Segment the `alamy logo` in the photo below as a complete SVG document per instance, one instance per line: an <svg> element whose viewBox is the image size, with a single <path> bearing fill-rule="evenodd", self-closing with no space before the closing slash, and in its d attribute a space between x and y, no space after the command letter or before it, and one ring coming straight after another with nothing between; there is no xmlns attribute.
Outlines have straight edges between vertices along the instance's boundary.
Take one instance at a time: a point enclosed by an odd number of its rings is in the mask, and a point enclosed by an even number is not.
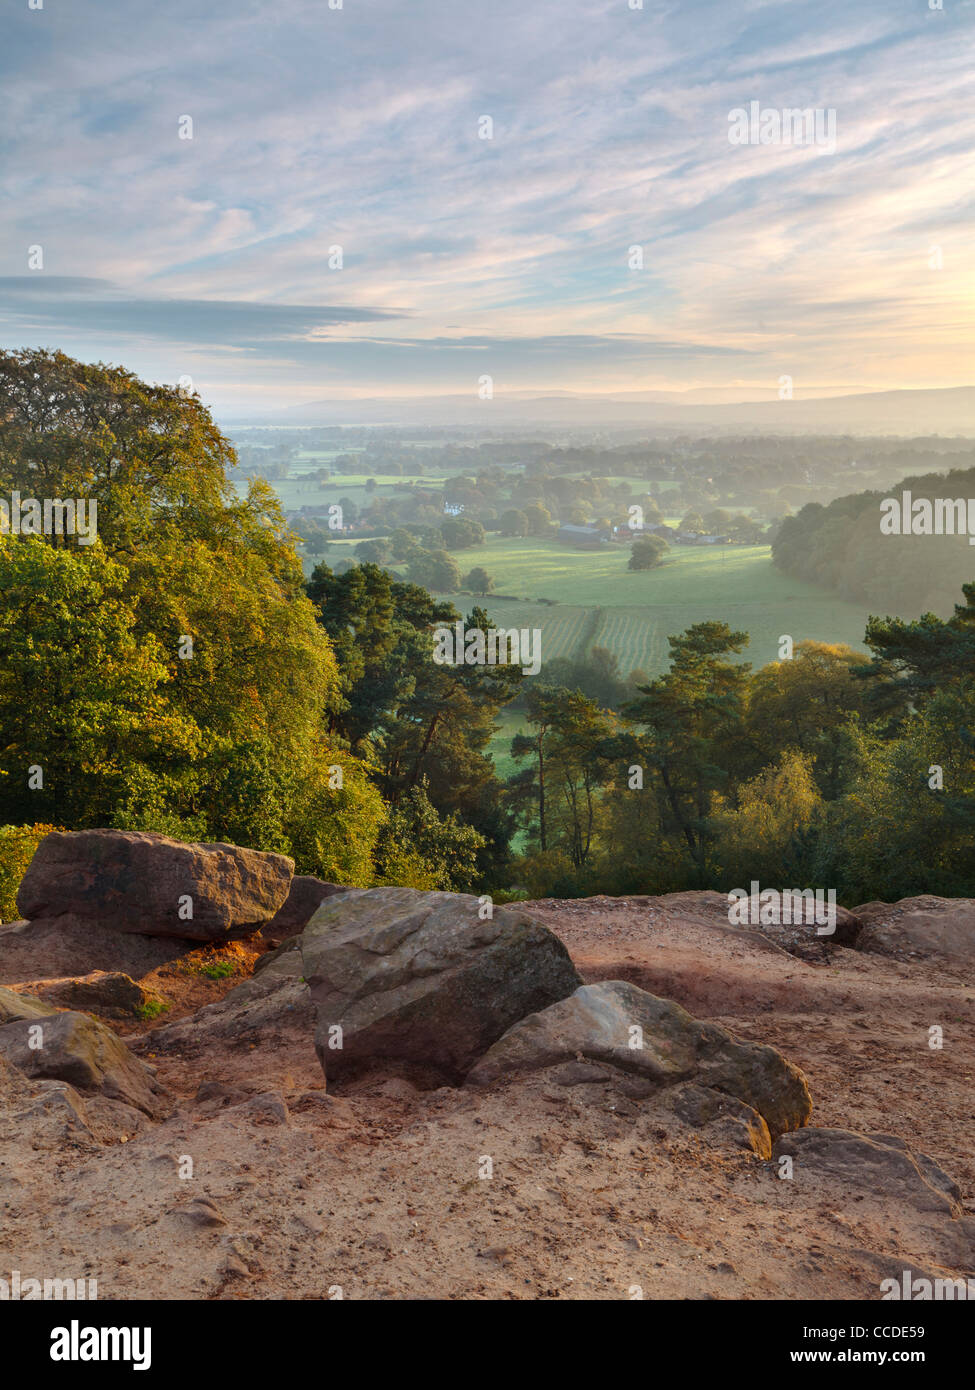
<svg viewBox="0 0 975 1390"><path fill-rule="evenodd" d="M72 1320L69 1326L55 1327L51 1332L50 1359L54 1361L90 1362L95 1361L131 1361L133 1370L140 1371L151 1367L151 1328L81 1326L77 1320Z"/></svg>
<svg viewBox="0 0 975 1390"><path fill-rule="evenodd" d="M960 1301L975 1300L975 1278L941 1279L914 1278L910 1270L903 1270L900 1282L892 1277L884 1280L880 1284L883 1300L930 1301Z"/></svg>
<svg viewBox="0 0 975 1390"><path fill-rule="evenodd" d="M76 535L78 545L89 545L97 539L97 500L49 498L23 498L17 490L11 493L10 503L0 497L0 535Z"/></svg>
<svg viewBox="0 0 975 1390"><path fill-rule="evenodd" d="M12 1270L9 1281L0 1277L0 1301L69 1300L97 1300L97 1280L93 1278L46 1278L24 1277L19 1270Z"/></svg>
<svg viewBox="0 0 975 1390"><path fill-rule="evenodd" d="M783 926L788 925L817 925L817 935L833 935L836 927L836 889L796 889L779 891L774 889L761 890L758 881L751 881L751 891L735 889L728 893L728 920L731 925Z"/></svg>
<svg viewBox="0 0 975 1390"><path fill-rule="evenodd" d="M541 667L541 629L535 629L465 629L463 621L458 621L453 628L443 627L434 630L433 661L439 665L521 665L524 676L539 674Z"/></svg>
<svg viewBox="0 0 975 1390"><path fill-rule="evenodd" d="M767 145L810 146L834 153L836 148L836 110L832 108L763 108L758 100L752 100L747 108L735 108L728 113L728 138L731 145Z"/></svg>
<svg viewBox="0 0 975 1390"><path fill-rule="evenodd" d="M968 535L970 545L975 544L975 499L912 498L911 492L905 490L899 499L892 497L883 499L881 503L880 532L885 535Z"/></svg>

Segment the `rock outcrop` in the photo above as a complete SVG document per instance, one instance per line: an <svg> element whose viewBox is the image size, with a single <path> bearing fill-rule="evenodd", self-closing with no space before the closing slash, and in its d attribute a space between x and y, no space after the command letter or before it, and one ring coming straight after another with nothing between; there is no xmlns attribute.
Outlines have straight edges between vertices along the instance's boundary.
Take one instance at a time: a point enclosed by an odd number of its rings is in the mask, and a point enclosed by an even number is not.
<svg viewBox="0 0 975 1390"><path fill-rule="evenodd" d="M859 1134L842 1129L810 1127L799 1132L782 1136L774 1146L773 1157L789 1156L794 1160L795 1179L801 1180L803 1172L811 1172L838 1183L847 1183L861 1188L878 1201L908 1205L919 1211L940 1213L956 1218L961 1214L961 1194L957 1184L934 1160L899 1137L881 1133Z"/></svg>
<svg viewBox="0 0 975 1390"><path fill-rule="evenodd" d="M570 996L519 1021L475 1063L467 1077L467 1085L485 1085L576 1059L586 1059L638 1075L657 1088L690 1081L738 1099L762 1116L772 1137L807 1124L811 1111L811 1102L804 1075L772 1047L738 1041L721 1026L696 1020L673 1001L661 999L623 981L610 981L580 987Z"/></svg>
<svg viewBox="0 0 975 1390"><path fill-rule="evenodd" d="M975 899L950 899L934 896L922 896L904 899L892 904L875 901L856 907L855 912L864 925L859 944L861 949L905 960L934 957L970 962L975 960Z"/></svg>
<svg viewBox="0 0 975 1390"><path fill-rule="evenodd" d="M56 1014L57 1009L30 994L17 992L0 985L0 1026L25 1019L38 1019Z"/></svg>
<svg viewBox="0 0 975 1390"><path fill-rule="evenodd" d="M27 1077L59 1080L82 1092L99 1093L109 1100L120 1101L155 1119L164 1118L172 1108L165 1091L148 1067L134 1056L116 1034L104 1025L82 1013L66 1011L39 1018L26 1017L0 1026L0 1055Z"/></svg>
<svg viewBox="0 0 975 1390"><path fill-rule="evenodd" d="M74 1009L118 1020L145 1017L154 1004L159 1007L160 1003L155 996L124 972L95 971L83 976L62 978L46 982L37 989L37 996L45 1002L63 1009Z"/></svg>
<svg viewBox="0 0 975 1390"><path fill-rule="evenodd" d="M158 834L88 829L80 832L52 832L40 843L17 893L18 910L29 920L58 918L65 914L94 921L122 932L206 941L221 941L254 934L276 915L288 897L294 866L290 858L225 844L185 844Z"/></svg>
<svg viewBox="0 0 975 1390"><path fill-rule="evenodd" d="M487 920L479 916L479 899L467 895L396 888L351 891L324 901L300 939L304 971L317 1012L316 1049L328 1077L356 1065L384 1059L439 1070L447 1080L460 1081L474 1062L517 1020L572 993L582 983L563 944L550 931L517 907L498 907Z"/></svg>

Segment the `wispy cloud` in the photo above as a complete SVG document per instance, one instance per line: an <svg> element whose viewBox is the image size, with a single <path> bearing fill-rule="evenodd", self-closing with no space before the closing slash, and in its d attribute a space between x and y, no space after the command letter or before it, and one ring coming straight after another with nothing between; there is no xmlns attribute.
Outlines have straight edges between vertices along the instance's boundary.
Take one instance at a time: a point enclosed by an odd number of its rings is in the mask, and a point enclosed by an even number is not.
<svg viewBox="0 0 975 1390"><path fill-rule="evenodd" d="M637 11L620 0L499 0L475 10L444 0L346 0L339 11L312 0L176 0L162 8L141 0L90 2L11 13L0 63L7 113L0 139L6 186L0 223L0 336L6 346L43 342L172 381L188 371L215 405L303 400L347 387L379 393L473 389L482 370L509 388L643 389L777 380L870 386L959 384L972 378L971 313L975 300L971 151L975 144L972 0L931 12L924 0L890 0L882 7L700 0L694 7L649 0ZM728 112L755 99L765 107L820 107L836 111L836 150L728 143ZM43 247L44 270L27 270L30 246Z"/></svg>

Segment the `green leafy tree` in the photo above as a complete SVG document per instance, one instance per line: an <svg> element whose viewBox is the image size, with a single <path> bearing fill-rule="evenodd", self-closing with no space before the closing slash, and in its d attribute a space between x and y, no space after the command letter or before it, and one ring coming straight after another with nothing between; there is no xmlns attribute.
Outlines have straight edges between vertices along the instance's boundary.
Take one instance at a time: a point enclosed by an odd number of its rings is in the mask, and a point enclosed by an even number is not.
<svg viewBox="0 0 975 1390"><path fill-rule="evenodd" d="M483 567L477 566L468 573L464 580L464 586L472 591L475 595L482 596L489 594L494 588L494 580Z"/></svg>
<svg viewBox="0 0 975 1390"><path fill-rule="evenodd" d="M655 534L639 536L632 544L628 565L629 570L647 570L658 566L662 561L669 547L663 538Z"/></svg>
<svg viewBox="0 0 975 1390"><path fill-rule="evenodd" d="M523 511L511 508L505 511L501 516L500 527L501 533L506 536L517 537L528 535L528 520Z"/></svg>
<svg viewBox="0 0 975 1390"><path fill-rule="evenodd" d="M464 516L446 517L440 527L443 537L445 547L449 550L460 550L484 544L485 532L481 523Z"/></svg>
<svg viewBox="0 0 975 1390"><path fill-rule="evenodd" d="M640 698L623 708L624 717L644 728L637 741L635 761L644 767L646 779L656 793L662 832L673 845L676 859L682 845L692 877L701 885L707 878L708 821L714 795L728 787L736 740L740 740L750 667L730 660L748 644L748 633L732 631L725 623L712 621L694 625L681 635L670 638L671 669L642 690Z"/></svg>

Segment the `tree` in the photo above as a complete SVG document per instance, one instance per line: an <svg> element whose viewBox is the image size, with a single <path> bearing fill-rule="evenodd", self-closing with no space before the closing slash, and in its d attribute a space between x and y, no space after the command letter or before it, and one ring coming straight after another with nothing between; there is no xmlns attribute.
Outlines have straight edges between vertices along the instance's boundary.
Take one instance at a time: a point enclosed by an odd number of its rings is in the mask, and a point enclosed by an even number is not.
<svg viewBox="0 0 975 1390"><path fill-rule="evenodd" d="M483 544L485 539L485 532L480 523L464 516L446 517L440 526L445 547L449 550L459 550Z"/></svg>
<svg viewBox="0 0 975 1390"><path fill-rule="evenodd" d="M697 532L701 533L705 532L705 524L702 515L697 510L688 510L680 524L680 530L686 532Z"/></svg>
<svg viewBox="0 0 975 1390"><path fill-rule="evenodd" d="M392 532L389 538L389 542L393 557L398 561L408 560L419 547L415 538L404 527L397 527Z"/></svg>
<svg viewBox="0 0 975 1390"><path fill-rule="evenodd" d="M793 748L781 752L775 762L738 789L736 806L717 797L711 826L715 872L721 885L729 891L736 886L748 886L754 879L767 886L787 887L808 882L812 867L810 830L824 805L814 780L812 758Z"/></svg>
<svg viewBox="0 0 975 1390"><path fill-rule="evenodd" d="M975 680L971 679L934 693L920 712L910 718L897 738L885 738L878 727L851 726L857 767L846 795L830 807L827 831L821 836L819 881L836 885L838 893L852 902L874 899L890 901L921 894L968 898L975 892Z"/></svg>
<svg viewBox="0 0 975 1390"><path fill-rule="evenodd" d="M475 888L479 875L477 855L486 845L485 838L455 815L440 816L432 804L424 784L410 789L395 806L389 818L377 856L378 883L428 890L467 892Z"/></svg>
<svg viewBox="0 0 975 1390"><path fill-rule="evenodd" d="M502 514L500 525L501 534L508 536L524 536L528 534L528 521L524 512L516 509L509 509Z"/></svg>
<svg viewBox="0 0 975 1390"><path fill-rule="evenodd" d="M305 550L312 556L320 556L328 551L329 543L326 535L318 526L310 528L304 539Z"/></svg>
<svg viewBox="0 0 975 1390"><path fill-rule="evenodd" d="M122 368L79 363L60 351L24 350L0 355L0 492L22 491L24 496L94 500L98 505L98 537L109 554L126 553L157 542L161 526L171 544L211 537L223 525L234 493L224 473L237 462L233 447L217 428L198 398L173 387L147 385ZM48 545L74 549L75 541L67 535L44 537Z"/></svg>
<svg viewBox="0 0 975 1390"><path fill-rule="evenodd" d="M628 562L628 569L633 570L646 570L656 567L662 562L664 555L669 548L666 541L658 534L640 536L633 542Z"/></svg>
<svg viewBox="0 0 975 1390"><path fill-rule="evenodd" d="M355 546L354 553L359 560L363 562L382 565L388 562L391 557L391 547L385 538L377 538L361 542Z"/></svg>
<svg viewBox="0 0 975 1390"><path fill-rule="evenodd" d="M439 816L457 816L476 829L486 842L478 852L479 868L486 872L504 863L513 826L511 812L503 802L493 762L483 753L494 733L497 712L511 700L523 678L520 667L445 666L433 662L435 626L453 626L460 616L451 604L437 600L423 587L398 581L387 571L366 564L340 577L324 565L317 567L308 583L308 592L334 645L342 682L342 706L331 718L330 733L347 740L357 752L374 760L381 789L394 806L414 787L423 785ZM468 626L489 629L492 625L486 613L476 607L468 617Z"/></svg>
<svg viewBox="0 0 975 1390"><path fill-rule="evenodd" d="M156 637L135 638L135 609L125 595L127 572L99 546L71 551L57 549L34 537L0 540L0 718L0 808L0 821L17 824L40 820L73 828L112 822L121 810L135 815L157 807L164 815L179 816L196 786L190 775L202 734L194 721L171 708L164 690L170 679L164 648Z"/></svg>
<svg viewBox="0 0 975 1390"><path fill-rule="evenodd" d="M408 565L407 575L411 583L417 584L434 592L449 592L458 590L461 586L460 569L453 557L445 549L434 551L419 551L413 555Z"/></svg>
<svg viewBox="0 0 975 1390"><path fill-rule="evenodd" d="M493 591L494 587L494 580L483 567L477 566L468 573L464 580L464 586L478 596L483 596Z"/></svg>
<svg viewBox="0 0 975 1390"><path fill-rule="evenodd" d="M0 537L3 602L0 633L0 767L12 771L0 781L0 822L49 821L73 829L96 825L155 830L288 852L290 828L308 808L299 804L310 769L331 752L323 726L341 698L334 656L304 591L301 563L274 493L263 480L252 480L241 499L223 474L236 457L197 398L168 387L151 387L119 368L81 364L57 352L0 354L0 387L6 407L0 425L0 468L4 486L27 495L97 498L99 540L85 548L69 537ZM36 765L44 770L43 787L27 790L26 768Z"/></svg>
<svg viewBox="0 0 975 1390"><path fill-rule="evenodd" d="M544 536L550 534L552 527L552 519L551 514L545 506L539 503L530 503L524 507L523 512L527 525L528 534L536 536Z"/></svg>
<svg viewBox="0 0 975 1390"><path fill-rule="evenodd" d="M621 679L618 657L612 651L596 644L583 659L556 658L545 663L540 681L547 685L555 685L579 691L605 709L613 709L635 694L635 689Z"/></svg>
<svg viewBox="0 0 975 1390"><path fill-rule="evenodd" d="M532 684L526 693L526 716L533 730L531 735L517 735L512 742L512 757L518 760L531 756L534 762L531 775L514 779L513 789L523 802L536 803L538 840L540 852L559 851L575 871L586 867L593 851L597 832L599 789L606 781L613 764L615 750L611 747L612 718L580 692L547 685Z"/></svg>
<svg viewBox="0 0 975 1390"><path fill-rule="evenodd" d="M752 744L747 758L750 766L763 766L792 747L809 757L820 792L830 800L839 795L844 785L850 753L846 729L851 715L864 712L867 691L856 673L866 667L869 658L845 645L805 641L796 643L792 659L770 663L752 675L743 735Z"/></svg>
<svg viewBox="0 0 975 1390"><path fill-rule="evenodd" d="M727 787L735 740L739 739L750 667L728 659L748 645L748 633L730 630L726 624L712 621L696 624L670 640L671 669L642 690L639 698L623 709L624 718L644 728L633 748L633 760L644 767L657 797L662 833L669 838L676 851L683 844L693 879L703 885L707 869L708 823L714 794Z"/></svg>

